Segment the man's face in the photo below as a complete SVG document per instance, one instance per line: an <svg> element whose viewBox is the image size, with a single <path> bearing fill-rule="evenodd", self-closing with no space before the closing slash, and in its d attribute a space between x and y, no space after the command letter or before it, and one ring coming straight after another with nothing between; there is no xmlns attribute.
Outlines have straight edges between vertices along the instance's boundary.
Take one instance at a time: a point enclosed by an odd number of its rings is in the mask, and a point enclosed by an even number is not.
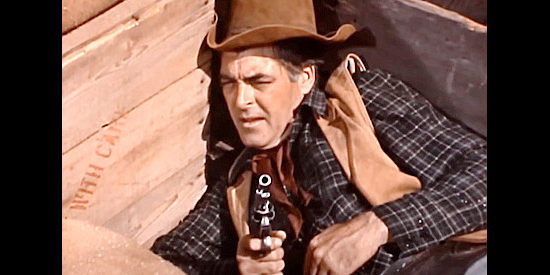
<svg viewBox="0 0 550 275"><path fill-rule="evenodd" d="M287 125L292 119L294 110L300 103L305 95L311 88L304 87L304 80L299 76L296 82L290 81L287 70L281 63L274 58L275 54L273 47L256 47L237 52L223 52L221 56L220 81L224 97L228 107L232 120L235 125L241 140L245 146L260 149L269 149L279 144L282 135Z"/></svg>

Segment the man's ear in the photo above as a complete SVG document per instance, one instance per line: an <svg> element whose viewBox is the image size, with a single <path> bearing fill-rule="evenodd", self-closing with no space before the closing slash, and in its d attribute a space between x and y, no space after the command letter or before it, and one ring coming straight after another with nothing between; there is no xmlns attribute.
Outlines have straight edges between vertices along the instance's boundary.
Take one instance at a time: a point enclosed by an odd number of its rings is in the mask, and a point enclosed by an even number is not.
<svg viewBox="0 0 550 275"><path fill-rule="evenodd" d="M316 66L312 65L308 65L310 66L303 67L302 71L299 76L298 79L299 84L301 93L305 95L309 93L312 89L314 86L316 79L317 74L316 73Z"/></svg>

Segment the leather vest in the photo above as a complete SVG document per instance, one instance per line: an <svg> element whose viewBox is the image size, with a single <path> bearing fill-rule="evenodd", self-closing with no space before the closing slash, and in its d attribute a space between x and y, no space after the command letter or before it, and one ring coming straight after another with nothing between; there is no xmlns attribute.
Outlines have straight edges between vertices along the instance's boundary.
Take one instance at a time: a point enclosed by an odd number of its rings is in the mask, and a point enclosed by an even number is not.
<svg viewBox="0 0 550 275"><path fill-rule="evenodd" d="M357 88L351 76L357 66L361 71L366 69L357 55L350 53L338 67L333 71L326 84L328 117L316 116L317 123L324 134L335 156L341 165L347 178L352 182L372 206L379 205L400 198L406 194L421 190L420 180L399 170L398 166L383 151L375 135L374 128ZM227 201L232 220L239 237L250 233L247 221L248 205L252 172L246 170L237 179L235 183L227 188ZM449 238L449 240L476 243L487 243L487 229L477 231Z"/></svg>

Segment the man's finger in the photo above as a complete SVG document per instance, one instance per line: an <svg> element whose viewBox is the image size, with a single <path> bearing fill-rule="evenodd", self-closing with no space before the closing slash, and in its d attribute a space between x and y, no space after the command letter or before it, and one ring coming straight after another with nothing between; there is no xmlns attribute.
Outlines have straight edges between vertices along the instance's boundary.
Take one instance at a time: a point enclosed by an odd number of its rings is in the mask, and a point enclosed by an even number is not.
<svg viewBox="0 0 550 275"><path fill-rule="evenodd" d="M309 269L310 269L309 273L306 274L316 275L317 273L317 265L316 267L313 263L313 265L311 265Z"/></svg>
<svg viewBox="0 0 550 275"><path fill-rule="evenodd" d="M276 260L278 261L259 262L257 266L260 269L258 270L262 270L262 273L272 274L273 273L282 272L284 268L285 265L283 260Z"/></svg>
<svg viewBox="0 0 550 275"><path fill-rule="evenodd" d="M310 274L316 275L317 274L321 271L321 266L320 264L321 256L320 254L321 252L319 248L316 248L311 255L310 264Z"/></svg>
<svg viewBox="0 0 550 275"><path fill-rule="evenodd" d="M315 248L310 246L306 254L306 258L304 264L304 274L311 274L315 275L317 273L318 269L318 263L317 263L314 255L315 253Z"/></svg>
<svg viewBox="0 0 550 275"><path fill-rule="evenodd" d="M286 265L283 260L272 261L266 262L261 262L249 260L245 260L239 265L239 269L241 273L246 274L274 274L281 273Z"/></svg>
<svg viewBox="0 0 550 275"><path fill-rule="evenodd" d="M258 252L262 250L262 239L256 238L251 238L249 241L247 248L247 249L251 251ZM271 241L271 250L274 250L282 246L282 240L278 238L273 238L272 236Z"/></svg>
<svg viewBox="0 0 550 275"><path fill-rule="evenodd" d="M286 232L282 230L276 230L278 231L273 231L271 234L272 237L275 237L281 239L283 242L286 238Z"/></svg>
<svg viewBox="0 0 550 275"><path fill-rule="evenodd" d="M283 259L284 255L284 250L282 247L276 248L278 249L273 250L264 256L256 260L263 262L271 261L275 261Z"/></svg>
<svg viewBox="0 0 550 275"><path fill-rule="evenodd" d="M321 267L318 273L316 274L319 275L327 275L329 274L327 269L325 269Z"/></svg>
<svg viewBox="0 0 550 275"><path fill-rule="evenodd" d="M317 244L319 243L314 241L313 246L310 246L309 261L309 273L307 274L319 274L320 271L321 273L323 268L322 266L322 262L324 255L325 257L326 251L325 246L321 246ZM326 275L326 270L325 273Z"/></svg>
<svg viewBox="0 0 550 275"><path fill-rule="evenodd" d="M317 235L310 241L307 249L304 261L304 274L315 274L317 271L316 265L314 261L314 253L318 248L319 235Z"/></svg>
<svg viewBox="0 0 550 275"><path fill-rule="evenodd" d="M304 261L303 272L304 275L306 275L311 274L310 269L311 271L311 258L312 250L311 241L310 244L307 249Z"/></svg>
<svg viewBox="0 0 550 275"><path fill-rule="evenodd" d="M317 270L317 275L326 275L331 274L331 271L329 267L328 267L324 261L321 261L317 266L318 272Z"/></svg>
<svg viewBox="0 0 550 275"><path fill-rule="evenodd" d="M282 246L282 244L286 238L286 234L285 231L273 231L271 235L271 250L274 250ZM248 245L246 247L248 250L256 252L260 251L262 247L262 240L258 238L254 238L250 237L248 241Z"/></svg>

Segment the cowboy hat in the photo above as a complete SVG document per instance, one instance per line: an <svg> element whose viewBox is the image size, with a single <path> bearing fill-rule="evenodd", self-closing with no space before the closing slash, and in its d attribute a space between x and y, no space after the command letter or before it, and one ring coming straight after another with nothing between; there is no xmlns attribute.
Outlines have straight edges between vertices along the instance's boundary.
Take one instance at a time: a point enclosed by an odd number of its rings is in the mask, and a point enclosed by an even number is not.
<svg viewBox="0 0 550 275"><path fill-rule="evenodd" d="M220 51L225 51L243 47L270 43L290 38L310 38L325 43L343 42L356 31L355 27L350 24L344 24L340 26L336 32L323 35L317 33L313 3L312 0L232 0L226 37L222 38L216 37L216 27L218 18L216 14L215 24L209 31L207 35L207 43L210 48Z"/></svg>

